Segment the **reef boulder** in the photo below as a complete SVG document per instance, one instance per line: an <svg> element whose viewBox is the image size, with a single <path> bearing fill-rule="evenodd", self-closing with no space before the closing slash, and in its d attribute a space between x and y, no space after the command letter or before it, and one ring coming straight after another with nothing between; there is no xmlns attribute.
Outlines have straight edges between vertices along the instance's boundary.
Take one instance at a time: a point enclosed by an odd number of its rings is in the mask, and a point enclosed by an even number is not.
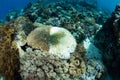
<svg viewBox="0 0 120 80"><path fill-rule="evenodd" d="M120 4L118 5L117 5L115 10L112 14L110 18L106 21L101 29L96 35L94 39L95 42L93 43L101 50L102 50L103 59L104 63L106 66L108 70L108 71L112 76L114 80L118 80L120 79L119 75L120 77L120 71L119 73L120 69L119 67L120 65Z"/></svg>

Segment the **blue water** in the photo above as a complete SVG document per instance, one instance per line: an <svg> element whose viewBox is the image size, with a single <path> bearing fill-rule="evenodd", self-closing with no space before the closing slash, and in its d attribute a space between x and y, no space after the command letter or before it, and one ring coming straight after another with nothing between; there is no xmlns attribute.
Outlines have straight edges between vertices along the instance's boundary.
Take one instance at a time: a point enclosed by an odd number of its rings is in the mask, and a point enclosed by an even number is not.
<svg viewBox="0 0 120 80"><path fill-rule="evenodd" d="M100 6L106 10L109 10L111 12L114 10L116 5L119 4L120 4L120 0L97 0L98 4L98 6Z"/></svg>
<svg viewBox="0 0 120 80"><path fill-rule="evenodd" d="M12 10L17 10L15 9L19 10L25 7L29 2L34 1L38 1L36 0L0 0L0 19L4 19L7 14L8 13ZM98 6L100 6L106 10L107 10L111 12L113 11L116 5L116 4L120 3L120 0L97 0L98 4ZM50 0L53 1L57 1L55 0Z"/></svg>
<svg viewBox="0 0 120 80"><path fill-rule="evenodd" d="M36 1L38 0L0 0L0 19L4 19L7 14L12 10L19 10L23 8L30 2Z"/></svg>

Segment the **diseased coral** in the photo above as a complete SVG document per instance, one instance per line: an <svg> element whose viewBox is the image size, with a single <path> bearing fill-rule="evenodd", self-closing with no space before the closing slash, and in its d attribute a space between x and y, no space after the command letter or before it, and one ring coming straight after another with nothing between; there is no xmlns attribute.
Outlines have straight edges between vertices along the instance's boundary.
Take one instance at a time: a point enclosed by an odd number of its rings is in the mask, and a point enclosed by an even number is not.
<svg viewBox="0 0 120 80"><path fill-rule="evenodd" d="M16 46L16 44L17 43L13 42L13 38L14 30L15 29L11 28L9 24L7 24L2 27L0 27L0 76L3 76L5 80L16 80L20 79L20 76L18 72L19 70L19 66L20 68L19 63L19 55L18 50Z"/></svg>
<svg viewBox="0 0 120 80"><path fill-rule="evenodd" d="M27 44L33 48L38 49L40 49L42 51L46 51L50 53L51 54L57 55L61 58L65 58L66 59L70 58L70 53L74 52L74 51L76 47L76 43L77 45L76 41L69 31L66 30L66 29L58 27L47 26L45 27L41 27L37 28L30 33L27 38Z"/></svg>

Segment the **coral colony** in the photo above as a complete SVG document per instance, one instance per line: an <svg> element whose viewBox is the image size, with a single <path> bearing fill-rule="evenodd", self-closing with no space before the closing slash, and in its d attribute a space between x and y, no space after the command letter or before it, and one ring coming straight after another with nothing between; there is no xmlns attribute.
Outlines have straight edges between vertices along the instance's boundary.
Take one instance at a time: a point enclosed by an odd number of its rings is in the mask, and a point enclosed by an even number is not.
<svg viewBox="0 0 120 80"><path fill-rule="evenodd" d="M65 1L57 2L48 4L40 1L33 3L29 3L23 10L22 14L17 13L18 16L9 13L7 16L6 21L0 23L0 80L106 80L108 74L115 80L119 79L120 72L118 72L120 68L119 67L120 59L119 55L120 51L120 13L120 5L117 5L115 10L112 14L110 18L107 20L108 17L106 12L102 8L100 12L97 11L100 9L95 7L97 6L91 3L90 4L85 1L79 2L74 1L75 5L70 1L67 1L67 6ZM117 74L113 74L113 72Z"/></svg>

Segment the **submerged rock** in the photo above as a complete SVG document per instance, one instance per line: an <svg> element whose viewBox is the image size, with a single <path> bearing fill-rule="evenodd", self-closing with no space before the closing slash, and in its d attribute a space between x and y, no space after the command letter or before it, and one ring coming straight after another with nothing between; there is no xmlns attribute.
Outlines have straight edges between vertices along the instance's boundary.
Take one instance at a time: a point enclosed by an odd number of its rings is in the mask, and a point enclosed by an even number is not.
<svg viewBox="0 0 120 80"><path fill-rule="evenodd" d="M98 32L95 36L95 42L94 42L97 47L101 50L102 50L103 61L106 66L108 70L108 71L113 78L113 80L119 80L120 78L120 71L119 73L120 69L119 67L120 65L120 5L119 3L116 7L115 11L113 12L111 16L105 23L100 31L98 31Z"/></svg>

